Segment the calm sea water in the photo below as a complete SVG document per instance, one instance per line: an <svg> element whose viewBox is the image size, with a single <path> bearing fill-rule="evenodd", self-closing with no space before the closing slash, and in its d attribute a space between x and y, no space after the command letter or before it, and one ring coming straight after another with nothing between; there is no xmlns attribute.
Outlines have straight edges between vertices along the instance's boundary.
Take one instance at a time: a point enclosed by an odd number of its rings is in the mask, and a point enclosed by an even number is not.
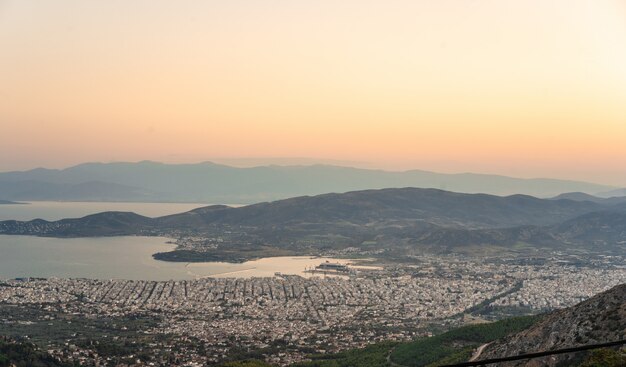
<svg viewBox="0 0 626 367"><path fill-rule="evenodd" d="M16 236L0 235L0 278L33 277L91 278L96 279L173 280L192 279L204 277L258 277L273 276L275 272L308 276L304 271L307 267L315 266L326 260L346 263L346 260L304 257L280 257L266 258L239 264L219 262L195 263L177 263L154 260L151 255L156 252L173 250L174 245L166 243L169 239L156 237L111 237L63 239L26 236Z"/></svg>
<svg viewBox="0 0 626 367"><path fill-rule="evenodd" d="M167 243L167 238L130 236L121 237L77 238L67 239L0 235L0 278L33 277L52 277L108 279L161 280L179 280L206 277L254 277L273 276L275 272L308 276L304 269L315 266L326 260L344 263L348 260L304 257L282 257L266 258L239 264L218 262L196 263L177 263L154 260L151 254L172 250L175 246ZM37 218L52 220L69 217L77 217L102 211L113 210L133 211L148 216L158 216L185 211L200 206L192 204L101 203L100 203L35 202L30 205L0 205L0 220L9 219L27 220Z"/></svg>

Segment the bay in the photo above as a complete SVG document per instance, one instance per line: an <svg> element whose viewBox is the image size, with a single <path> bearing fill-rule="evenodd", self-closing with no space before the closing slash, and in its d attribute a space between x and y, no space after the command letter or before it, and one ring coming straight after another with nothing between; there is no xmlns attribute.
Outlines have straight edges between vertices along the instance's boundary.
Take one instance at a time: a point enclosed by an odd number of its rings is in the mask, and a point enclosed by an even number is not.
<svg viewBox="0 0 626 367"><path fill-rule="evenodd" d="M84 238L56 238L25 236L0 235L0 278L9 279L19 277L113 279L151 280L156 281L194 279L206 277L271 277L276 272L299 275L307 277L312 275L304 270L326 261L348 263L346 259L321 258L304 256L288 257L271 257L240 263L213 262L197 263L166 262L153 259L151 255L157 252L174 250L175 245L167 243L168 238L132 236Z"/></svg>
<svg viewBox="0 0 626 367"><path fill-rule="evenodd" d="M284 274L295 274L307 277L313 274L303 272L307 268L314 267L324 261L347 263L345 259L316 258L304 256L264 258L243 263L210 262L198 263L167 262L156 260L151 256L157 252L172 251L176 246L168 242L172 239L157 237L124 236L120 237L72 238L53 238L45 237L0 235L0 278L39 277L151 280L174 280L193 279L205 277L262 277L273 276L277 272ZM38 218L52 221L67 218L74 218L105 211L129 211L151 217L155 217L183 212L210 204L94 202L64 202L36 201L25 204L12 204L0 205L0 220L30 220Z"/></svg>

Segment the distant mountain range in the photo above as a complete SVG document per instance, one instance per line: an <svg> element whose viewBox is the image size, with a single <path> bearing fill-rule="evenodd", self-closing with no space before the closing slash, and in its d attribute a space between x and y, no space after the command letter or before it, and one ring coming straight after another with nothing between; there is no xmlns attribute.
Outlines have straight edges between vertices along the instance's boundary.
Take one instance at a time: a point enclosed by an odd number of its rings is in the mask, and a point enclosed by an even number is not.
<svg viewBox="0 0 626 367"><path fill-rule="evenodd" d="M52 222L37 220L27 222L11 221L0 222L0 233L64 237L132 235L196 236L207 239L202 246L164 256L165 260L196 261L216 258L233 260L226 253L245 249L249 257L256 257L260 247L291 251L295 254L315 254L322 250L356 247L365 250L396 250L404 253L425 250L439 252L457 251L473 246L494 246L509 248L518 245L567 249L576 248L598 251L624 251L626 243L626 203L601 203L586 201L540 199L522 194L505 197L482 194L464 194L432 189L401 188L395 189L371 190L300 197L239 207L217 205L200 208L184 213L155 218L150 218L127 212L106 212L75 219L68 219ZM203 245L215 244L214 250L206 252Z"/></svg>
<svg viewBox="0 0 626 367"><path fill-rule="evenodd" d="M622 197L626 196L626 188L621 188L617 189L605 192L601 192L597 194L597 196L602 197L608 198L613 197Z"/></svg>
<svg viewBox="0 0 626 367"><path fill-rule="evenodd" d="M611 196L603 197L595 196L588 194L580 192L572 192L560 194L552 199L557 200L563 199L577 201L589 201L599 203L615 204L620 203L626 202L626 196ZM620 192L617 189L615 193Z"/></svg>
<svg viewBox="0 0 626 367"><path fill-rule="evenodd" d="M622 284L572 307L553 312L545 316L537 323L525 330L496 341L486 347L478 360L566 348L624 340L626 336L626 284ZM507 365L524 366L567 366L578 365L587 352L574 353L557 355L529 360Z"/></svg>
<svg viewBox="0 0 626 367"><path fill-rule="evenodd" d="M460 174L445 174L416 170L401 172L395 172L324 165L298 166L265 166L249 168L237 168L208 162L195 164L167 164L146 161L135 163L88 163L60 170L38 168L33 170L0 173L0 195L7 200L114 201L235 203L253 203L297 196L371 189L411 187L434 188L466 193L484 193L496 195L526 194L541 197L551 197L568 192L580 192L604 197L626 195L614 187L584 182L550 179L523 179L492 175L466 173Z"/></svg>

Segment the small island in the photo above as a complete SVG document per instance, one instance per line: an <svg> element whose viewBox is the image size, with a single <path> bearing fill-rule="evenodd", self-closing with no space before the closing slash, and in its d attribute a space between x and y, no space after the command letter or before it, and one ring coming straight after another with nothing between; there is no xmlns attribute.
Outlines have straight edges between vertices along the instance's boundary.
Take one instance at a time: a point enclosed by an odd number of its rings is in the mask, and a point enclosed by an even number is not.
<svg viewBox="0 0 626 367"><path fill-rule="evenodd" d="M9 201L8 200L4 200L0 199L0 205L7 204L5 205L9 205L14 204L12 205L21 204L25 204L25 203Z"/></svg>

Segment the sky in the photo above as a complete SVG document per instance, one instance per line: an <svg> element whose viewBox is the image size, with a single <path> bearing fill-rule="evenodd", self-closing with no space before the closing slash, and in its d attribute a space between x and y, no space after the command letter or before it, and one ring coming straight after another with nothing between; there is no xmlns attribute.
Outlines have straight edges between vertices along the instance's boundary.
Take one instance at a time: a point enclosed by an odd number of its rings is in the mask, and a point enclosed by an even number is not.
<svg viewBox="0 0 626 367"><path fill-rule="evenodd" d="M136 161L195 162L208 160L270 162L274 161L339 162L393 170L420 169L442 172L482 172L524 177L558 177L626 186L626 1L534 0L435 1L297 0L160 1L156 0L58 1L0 0L0 171L45 167L60 168L87 161Z"/></svg>

